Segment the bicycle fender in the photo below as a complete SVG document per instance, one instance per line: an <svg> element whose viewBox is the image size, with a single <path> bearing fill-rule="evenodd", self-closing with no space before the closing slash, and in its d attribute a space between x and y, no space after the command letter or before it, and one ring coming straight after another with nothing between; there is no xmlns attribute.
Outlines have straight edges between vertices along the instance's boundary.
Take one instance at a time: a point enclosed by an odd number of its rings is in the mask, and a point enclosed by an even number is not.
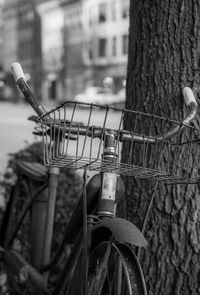
<svg viewBox="0 0 200 295"><path fill-rule="evenodd" d="M38 163L23 161L17 161L16 163L18 168L20 172L28 177L33 180L40 182L46 182L48 178L48 172L46 167Z"/></svg>
<svg viewBox="0 0 200 295"><path fill-rule="evenodd" d="M73 242L81 228L83 219L83 211L82 207L83 201L83 195L82 195L77 204L72 214L66 230L64 240L68 243L73 243ZM100 191L101 191L101 180L102 176L100 173L95 175L91 178L87 184L86 188L87 200L87 211L90 215L92 211L96 211L96 207L98 203ZM123 199L125 188L124 190L124 185L123 181L119 176L117 180L116 195L116 200L119 201Z"/></svg>
<svg viewBox="0 0 200 295"><path fill-rule="evenodd" d="M119 242L123 242L131 244L138 247L147 247L148 244L142 233L140 231L134 224L127 220L120 218L115 217L113 218L107 218L103 219L93 227L95 231L102 228L107 229L111 232L115 239Z"/></svg>

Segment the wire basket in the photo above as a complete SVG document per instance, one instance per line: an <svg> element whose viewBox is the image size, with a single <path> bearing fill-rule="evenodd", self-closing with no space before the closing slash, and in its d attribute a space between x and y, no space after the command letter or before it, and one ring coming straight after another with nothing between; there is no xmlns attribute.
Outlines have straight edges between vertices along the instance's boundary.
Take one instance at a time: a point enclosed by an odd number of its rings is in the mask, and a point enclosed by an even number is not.
<svg viewBox="0 0 200 295"><path fill-rule="evenodd" d="M96 105L73 102L65 102L65 103L49 112L39 120L42 127L44 146L44 162L46 166L65 167L70 167L75 169L79 169L87 167L88 170L115 173L147 179L164 181L170 183L196 183L197 168L195 168L193 154L198 146L197 132L195 128L188 125L183 129L182 123L166 118L125 109L121 110L105 106L100 107ZM105 134L112 129L115 136L115 145L114 147L117 158L109 160L105 160L103 155ZM178 133L171 139L167 139L163 136L167 131L176 126ZM129 130L124 130L123 123Z"/></svg>

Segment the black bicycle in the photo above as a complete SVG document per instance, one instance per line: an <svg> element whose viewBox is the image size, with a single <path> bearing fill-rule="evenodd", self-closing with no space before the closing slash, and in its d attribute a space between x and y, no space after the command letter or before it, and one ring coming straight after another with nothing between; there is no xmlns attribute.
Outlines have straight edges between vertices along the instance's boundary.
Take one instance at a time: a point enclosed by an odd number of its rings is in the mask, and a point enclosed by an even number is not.
<svg viewBox="0 0 200 295"><path fill-rule="evenodd" d="M156 185L158 181L169 183L197 183L196 179L189 177L188 170L190 159L191 145L197 143L196 130L189 124L196 114L197 104L190 88L186 87L183 91L188 112L184 120L180 122L150 114L125 109L121 110L117 109L118 123L112 121L114 108L89 104L83 104L88 108L81 109L82 104L73 101L64 103L48 112L39 104L25 80L23 73L19 64L14 64L13 69L16 82L27 100L36 112L38 116L37 123L43 134L44 152L44 163L51 169L51 176L43 182L49 186L49 193L45 196L48 201L43 215L42 199L36 199L43 188L42 184L29 199L13 228L9 227L15 212L20 195L16 192L12 198L12 206L6 210L5 227L7 233L1 241L1 253L8 271L8 279L15 294L66 294L71 295L75 294L90 295L94 294L135 295L146 295L147 291L143 274L139 261L133 249L137 247L147 247L147 242L138 228L128 220L116 217L117 204L123 201L125 188L121 175L146 179ZM82 195L66 227L62 242L52 257L50 255L54 217L58 171L64 167L70 167L74 169L83 169L84 186ZM21 226L26 217L30 221L25 225L31 232L31 252L28 258L24 257L22 249L17 249L16 245ZM129 131L123 129L123 119L126 115L131 120L133 128ZM51 274L58 268L59 264L63 264L58 272L55 284L50 283ZM123 144L129 152L125 159L121 159L120 152ZM186 160L176 166L183 148ZM162 164L163 157L167 157L170 153L170 160L167 166ZM35 200L41 200L39 212L33 205ZM84 113L84 124L77 123L80 119L80 112ZM137 159L133 156L139 148L141 156ZM87 183L87 175L91 172L94 174ZM71 141L69 136L75 136L77 141ZM29 253L24 239L23 247ZM161 133L157 135L158 125ZM145 126L146 133L143 132Z"/></svg>

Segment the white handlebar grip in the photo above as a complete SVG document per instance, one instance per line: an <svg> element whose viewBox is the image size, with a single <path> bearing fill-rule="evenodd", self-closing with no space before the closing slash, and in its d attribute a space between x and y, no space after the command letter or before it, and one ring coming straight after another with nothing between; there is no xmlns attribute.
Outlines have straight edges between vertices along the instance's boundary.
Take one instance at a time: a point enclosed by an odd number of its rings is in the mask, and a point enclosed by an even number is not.
<svg viewBox="0 0 200 295"><path fill-rule="evenodd" d="M11 67L11 71L16 82L21 78L23 78L25 81L25 76L21 66L19 63L15 62L16 63L13 63Z"/></svg>
<svg viewBox="0 0 200 295"><path fill-rule="evenodd" d="M192 102L194 102L197 106L197 103L193 93L191 89L191 88L188 87L184 87L182 92L184 97L185 102L187 106Z"/></svg>

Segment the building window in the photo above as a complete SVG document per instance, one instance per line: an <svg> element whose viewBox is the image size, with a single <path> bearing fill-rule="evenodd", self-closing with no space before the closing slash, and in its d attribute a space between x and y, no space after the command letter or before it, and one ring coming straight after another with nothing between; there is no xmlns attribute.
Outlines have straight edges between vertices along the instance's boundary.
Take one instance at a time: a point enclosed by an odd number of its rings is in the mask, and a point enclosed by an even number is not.
<svg viewBox="0 0 200 295"><path fill-rule="evenodd" d="M92 59L93 61L94 55L94 45L93 40L87 40L89 41L85 43L84 48L85 55L86 59L91 61Z"/></svg>
<svg viewBox="0 0 200 295"><path fill-rule="evenodd" d="M57 91L56 87L57 89L56 85L57 86L56 80L51 81L49 83L49 89L48 87L49 96L48 94L49 98L55 100L57 96L56 89Z"/></svg>
<svg viewBox="0 0 200 295"><path fill-rule="evenodd" d="M117 39L118 38L114 37L112 39L112 56L116 56L117 54Z"/></svg>
<svg viewBox="0 0 200 295"><path fill-rule="evenodd" d="M99 49L98 47L99 51L98 49L99 55L99 57L106 57L107 47L107 40L104 38L100 38L99 41Z"/></svg>
<svg viewBox="0 0 200 295"><path fill-rule="evenodd" d="M128 53L128 35L123 35L122 38L122 51L123 55L127 55Z"/></svg>
<svg viewBox="0 0 200 295"><path fill-rule="evenodd" d="M90 42L89 47L89 59L92 60L93 58L93 52L92 45Z"/></svg>
<svg viewBox="0 0 200 295"><path fill-rule="evenodd" d="M113 1L111 4L111 12L112 20L115 21L116 19L116 1Z"/></svg>
<svg viewBox="0 0 200 295"><path fill-rule="evenodd" d="M89 26L92 26L94 21L93 16L94 18L93 7L90 7L89 12L88 10L89 18Z"/></svg>
<svg viewBox="0 0 200 295"><path fill-rule="evenodd" d="M129 14L129 1L127 0L123 0L122 3L122 18L128 18Z"/></svg>
<svg viewBox="0 0 200 295"><path fill-rule="evenodd" d="M101 23L102 22L106 22L106 5L107 4L103 3L99 5L99 22Z"/></svg>
<svg viewBox="0 0 200 295"><path fill-rule="evenodd" d="M31 10L27 11L26 18L28 21L32 21L34 19L34 15L33 11L29 11Z"/></svg>
<svg viewBox="0 0 200 295"><path fill-rule="evenodd" d="M19 11L19 22L21 23L28 22L32 22L34 19L34 10L33 12L32 7L26 6L25 7L21 7Z"/></svg>

